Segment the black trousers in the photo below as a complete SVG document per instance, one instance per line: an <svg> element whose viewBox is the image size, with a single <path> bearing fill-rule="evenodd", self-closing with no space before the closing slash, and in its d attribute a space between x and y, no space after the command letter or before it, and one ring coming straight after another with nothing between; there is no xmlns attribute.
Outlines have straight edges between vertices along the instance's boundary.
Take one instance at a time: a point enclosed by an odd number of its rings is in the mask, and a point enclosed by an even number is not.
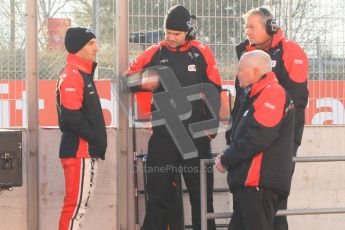
<svg viewBox="0 0 345 230"><path fill-rule="evenodd" d="M274 230L288 230L288 224L287 217L285 216L275 216L274 221ZM287 208L288 199L286 198L281 200L280 201L280 202L278 210L286 210ZM299 144L295 142L294 145L294 150L293 155L296 156L299 145ZM294 173L295 165L294 163L293 167L292 174Z"/></svg>
<svg viewBox="0 0 345 230"><path fill-rule="evenodd" d="M148 151L148 155L146 163L148 204L143 226L143 230L166 230L169 225L170 230L184 230L182 229L174 229L175 224L173 222L176 214L177 204L177 195L174 184L174 179L178 173L182 173L189 195L191 206L193 230L201 230L201 219L200 215L201 211L200 202L200 159L206 159L212 157L210 150L210 142L205 143L195 144L198 150L199 158L196 158L184 160L175 145L171 138L160 137L156 135L152 135L149 142ZM207 169L207 204L208 212L213 212L213 165ZM208 230L216 230L215 224L215 220L208 220Z"/></svg>
<svg viewBox="0 0 345 230"><path fill-rule="evenodd" d="M274 230L288 230L288 226L287 217L285 216L275 216L274 219ZM288 199L286 198L281 200L280 201L279 205L278 210L286 210L287 208Z"/></svg>
<svg viewBox="0 0 345 230"><path fill-rule="evenodd" d="M260 188L258 189L254 187L246 187L237 189L233 194L233 214L229 224L228 230L273 230L273 220L276 213L278 209L280 199L278 194L271 190Z"/></svg>

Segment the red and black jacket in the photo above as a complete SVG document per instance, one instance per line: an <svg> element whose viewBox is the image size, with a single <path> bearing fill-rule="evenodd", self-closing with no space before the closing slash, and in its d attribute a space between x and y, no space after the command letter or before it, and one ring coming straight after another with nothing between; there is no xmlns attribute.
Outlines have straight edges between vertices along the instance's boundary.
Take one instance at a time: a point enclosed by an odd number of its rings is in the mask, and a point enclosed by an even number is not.
<svg viewBox="0 0 345 230"><path fill-rule="evenodd" d="M58 118L59 126L62 133L59 155L60 158L77 157L98 157L105 160L105 153L107 145L107 137L104 119L99 97L93 79L94 71L97 64L91 61L85 60L73 54L67 55L67 63L65 68L58 81L56 91Z"/></svg>
<svg viewBox="0 0 345 230"><path fill-rule="evenodd" d="M151 67L161 65L170 67L173 71L181 87L185 87L195 85L202 83L209 83L215 86L220 96L221 88L221 82L215 59L209 47L200 42L192 40L177 48L172 48L164 41L150 47L139 56L130 66L128 72L130 73ZM183 122L188 131L188 125L194 123L212 118L205 103L201 100L191 101L192 107L192 113L190 117ZM162 137L166 136L170 138L170 135L164 124L152 128L154 134L160 135ZM164 89L161 84L153 93L162 92ZM208 141L208 136L195 139L195 141ZM154 105L151 103L151 111L155 111ZM220 107L219 106L217 114L219 114ZM151 97L146 99L151 101Z"/></svg>
<svg viewBox="0 0 345 230"><path fill-rule="evenodd" d="M308 102L308 97L309 95L307 83L308 77L308 59L305 53L299 45L283 36L283 32L280 28L275 35L274 33L270 49L266 51L270 56L272 60L272 70L275 74L279 82L289 94L294 103L296 112L295 113L296 118L295 121L295 151L301 143L305 120L305 116L304 112ZM238 78L235 82L236 96L234 106L231 116L232 120L235 118L238 111L241 98L243 91L239 86ZM245 41L236 46L236 53L239 60L243 53L250 51L255 50L255 47L250 46L249 41L245 39ZM227 144L230 144L230 138L229 140L231 129L226 134Z"/></svg>
<svg viewBox="0 0 345 230"><path fill-rule="evenodd" d="M244 91L248 95L243 99L238 111L237 117L233 124L233 130L231 136L231 144L229 149L225 150L221 158L221 162L228 170L228 184L232 192L241 187L255 187L271 189L283 196L288 196L290 191L293 163L293 153L295 110L292 101L284 89L279 83L273 72L266 75Z"/></svg>

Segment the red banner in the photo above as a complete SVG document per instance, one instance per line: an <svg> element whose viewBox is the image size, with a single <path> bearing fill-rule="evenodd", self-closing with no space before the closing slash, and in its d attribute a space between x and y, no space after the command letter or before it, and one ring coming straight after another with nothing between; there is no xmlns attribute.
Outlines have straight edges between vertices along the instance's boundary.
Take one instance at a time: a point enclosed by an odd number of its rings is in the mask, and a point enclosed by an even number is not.
<svg viewBox="0 0 345 230"><path fill-rule="evenodd" d="M309 81L309 90L310 94L308 106L306 110L306 125L345 125L345 80L337 81ZM22 80L15 80L11 81L5 80L0 80L0 128L19 127L27 127L27 101L26 82ZM42 126L57 126L57 117L55 92L56 80L41 80L39 83L39 124ZM105 80L96 82L107 126L115 126L117 122L116 108L117 100L115 91L115 87L110 80ZM221 118L225 120L229 117L229 104L233 102L235 92L232 81L223 81L223 88L229 90L222 92L222 97ZM150 115L144 112L151 106L148 104L142 104L140 99L137 108L139 119L148 119ZM143 98L142 94L136 98ZM232 96L229 102L229 95Z"/></svg>

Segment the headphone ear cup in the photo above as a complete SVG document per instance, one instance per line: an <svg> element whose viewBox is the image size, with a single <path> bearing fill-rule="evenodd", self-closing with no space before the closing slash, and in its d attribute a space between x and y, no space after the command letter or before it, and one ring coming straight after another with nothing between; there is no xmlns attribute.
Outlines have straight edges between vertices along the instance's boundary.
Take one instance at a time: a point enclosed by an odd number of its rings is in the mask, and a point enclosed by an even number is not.
<svg viewBox="0 0 345 230"><path fill-rule="evenodd" d="M272 35L276 33L279 27L277 24L276 20L273 16L269 10L263 7L258 7L260 8L256 8L263 14L264 17L266 30L269 35Z"/></svg>
<svg viewBox="0 0 345 230"><path fill-rule="evenodd" d="M191 15L191 18L189 22L188 23L189 28L188 28L187 32L187 36L185 37L189 40L191 40L195 39L198 28L197 20L195 15Z"/></svg>
<svg viewBox="0 0 345 230"><path fill-rule="evenodd" d="M265 24L267 33L270 35L272 35L276 33L278 29L278 27L275 19L267 19Z"/></svg>

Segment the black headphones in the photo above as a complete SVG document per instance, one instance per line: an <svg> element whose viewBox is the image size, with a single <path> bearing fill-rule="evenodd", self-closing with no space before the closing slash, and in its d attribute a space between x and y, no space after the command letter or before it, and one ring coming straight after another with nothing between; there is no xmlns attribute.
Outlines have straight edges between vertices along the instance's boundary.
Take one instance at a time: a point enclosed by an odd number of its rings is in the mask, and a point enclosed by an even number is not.
<svg viewBox="0 0 345 230"><path fill-rule="evenodd" d="M276 34L279 28L279 26L277 24L276 20L271 12L267 9L263 7L258 7L260 8L256 8L263 14L264 18L264 21L267 33L270 35Z"/></svg>
<svg viewBox="0 0 345 230"><path fill-rule="evenodd" d="M196 35L198 28L197 20L195 15L191 15L190 17L190 21L188 23L187 21L188 28L186 38L188 40L194 40L196 37Z"/></svg>

